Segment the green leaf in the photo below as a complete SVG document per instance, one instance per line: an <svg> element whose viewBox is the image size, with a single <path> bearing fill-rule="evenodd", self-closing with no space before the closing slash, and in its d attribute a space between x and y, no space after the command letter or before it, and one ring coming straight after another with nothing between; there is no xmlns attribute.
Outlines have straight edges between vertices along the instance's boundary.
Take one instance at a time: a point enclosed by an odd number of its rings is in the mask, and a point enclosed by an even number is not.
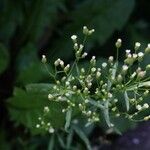
<svg viewBox="0 0 150 150"><path fill-rule="evenodd" d="M27 92L34 93L43 93L41 94L46 93L47 95L48 92L52 92L53 86L55 85L51 84L45 83L40 83L36 84L37 83L33 84L30 84L26 85L26 88Z"/></svg>
<svg viewBox="0 0 150 150"><path fill-rule="evenodd" d="M18 57L17 58L17 70L19 75L18 76L17 81L23 83L24 85L27 84L32 83L36 83L45 79L45 78L49 78L49 74L42 63L41 62L41 61L37 56L36 52L37 50L35 46L33 44L29 43L21 50L21 51ZM49 70L53 70L49 63L48 68Z"/></svg>
<svg viewBox="0 0 150 150"><path fill-rule="evenodd" d="M129 98L126 90L124 93L125 102L127 111L129 111Z"/></svg>
<svg viewBox="0 0 150 150"><path fill-rule="evenodd" d="M128 119L123 117L124 116L117 117L113 116L115 117L112 117L112 121L114 125L114 128L115 132L119 133L120 134L121 134L132 128L135 128L136 124L136 122L134 122Z"/></svg>
<svg viewBox="0 0 150 150"><path fill-rule="evenodd" d="M104 106L97 102L91 99L89 101L90 104L99 108L102 109L104 108Z"/></svg>
<svg viewBox="0 0 150 150"><path fill-rule="evenodd" d="M71 107L70 110L69 108L66 114L66 118L65 129L67 131L69 127L71 122L72 111Z"/></svg>
<svg viewBox="0 0 150 150"><path fill-rule="evenodd" d="M62 38L58 38L58 39L54 45L53 49L55 53L55 57L59 55L59 57L63 57L62 56L66 58L67 59L71 54L72 56L72 51L69 49L72 49L72 44L70 38L71 35L75 34L79 35L80 38L81 36L81 31L83 26L85 25L89 27L89 28L93 28L95 29L95 33L90 37L90 41L88 43L91 48L92 44L92 43L97 42L101 45L105 43L108 38L114 33L114 31L122 29L125 24L129 18L130 15L134 7L135 0L110 0L106 2L106 0L87 0L79 3L76 8L72 10L69 15L72 20L72 22L71 23L66 25L64 29L60 31ZM64 49L66 53L65 57L64 55Z"/></svg>
<svg viewBox="0 0 150 150"><path fill-rule="evenodd" d="M109 113L108 103L110 102L106 101L104 104L104 109L103 107L102 111L104 115L104 118L108 126L111 127L111 125Z"/></svg>
<svg viewBox="0 0 150 150"><path fill-rule="evenodd" d="M9 143L6 139L7 133L5 129L1 128L0 133L0 149L3 150L11 150L11 143L9 140Z"/></svg>
<svg viewBox="0 0 150 150"><path fill-rule="evenodd" d="M75 126L73 126L73 128L77 134L83 141L85 144L87 148L87 150L92 150L90 143L90 141L89 141L87 136L86 135L79 127Z"/></svg>
<svg viewBox="0 0 150 150"><path fill-rule="evenodd" d="M55 138L53 133L52 135L49 142L48 146L48 150L53 150L54 148Z"/></svg>
<svg viewBox="0 0 150 150"><path fill-rule="evenodd" d="M150 81L146 81L144 82L140 82L142 83L135 84L127 88L127 91L132 91L136 90L137 87L140 87L138 88L143 87L150 87Z"/></svg>
<svg viewBox="0 0 150 150"><path fill-rule="evenodd" d="M67 149L70 149L73 138L73 135L74 133L72 128L69 132L69 133L67 137L67 144L66 145Z"/></svg>
<svg viewBox="0 0 150 150"><path fill-rule="evenodd" d="M56 24L59 18L57 12L58 14L58 8L62 10L65 9L65 5L64 4L65 0L60 0L62 1L56 0L46 0L40 1L42 0L37 0L36 2L32 1L30 9L32 10L28 11L33 13L28 13L28 17L29 16L26 20L26 23L24 27L25 28L27 29L23 31L26 36L29 36L29 40L35 43L42 36L46 34L46 35L50 35L52 31L53 27L54 29ZM42 37L40 40L42 41ZM47 28L47 30L44 29Z"/></svg>
<svg viewBox="0 0 150 150"><path fill-rule="evenodd" d="M59 133L58 135L57 133L58 142L59 142L61 147L64 149L66 149L66 144L65 146L64 140Z"/></svg>
<svg viewBox="0 0 150 150"><path fill-rule="evenodd" d="M64 106L64 104L48 100L47 95L51 92L53 92L52 86L47 84L37 84L33 85L33 84L27 86L26 91L18 88L15 88L14 92L14 96L8 100L8 108L12 121L13 119L16 123L17 124L22 124L29 129L34 134L43 132L39 130L35 128L35 127L38 122L38 117L43 115L43 108L46 106L48 106L50 110L50 112L48 116L49 120L54 128L60 128L64 126L65 120L64 113L63 115L62 110ZM57 116L57 119L54 117ZM40 88L41 86L41 90Z"/></svg>
<svg viewBox="0 0 150 150"><path fill-rule="evenodd" d="M7 50L4 45L0 43L0 73L1 73L6 69L9 62L9 55Z"/></svg>

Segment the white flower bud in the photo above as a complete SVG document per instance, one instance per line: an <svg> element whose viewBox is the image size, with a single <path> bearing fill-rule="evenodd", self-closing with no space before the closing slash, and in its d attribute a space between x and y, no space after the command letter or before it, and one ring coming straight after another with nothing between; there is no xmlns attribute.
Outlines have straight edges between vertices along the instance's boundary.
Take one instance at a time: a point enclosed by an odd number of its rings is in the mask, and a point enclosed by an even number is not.
<svg viewBox="0 0 150 150"><path fill-rule="evenodd" d="M71 38L74 43L78 42L77 41L77 35L72 35Z"/></svg>
<svg viewBox="0 0 150 150"><path fill-rule="evenodd" d="M128 69L128 66L127 65L123 65L122 68L122 73L126 73Z"/></svg>
<svg viewBox="0 0 150 150"><path fill-rule="evenodd" d="M83 73L85 73L85 69L83 68L81 68L81 73L85 74Z"/></svg>
<svg viewBox="0 0 150 150"><path fill-rule="evenodd" d="M132 58L132 55L130 54L127 55L128 58Z"/></svg>
<svg viewBox="0 0 150 150"><path fill-rule="evenodd" d="M114 59L113 55L112 57L111 55L108 59L109 64L110 63L113 63Z"/></svg>
<svg viewBox="0 0 150 150"><path fill-rule="evenodd" d="M59 95L58 100L62 100L62 97L60 96Z"/></svg>
<svg viewBox="0 0 150 150"><path fill-rule="evenodd" d="M54 98L52 94L48 94L48 99L51 100Z"/></svg>
<svg viewBox="0 0 150 150"><path fill-rule="evenodd" d="M132 55L135 60L138 56L137 54L136 54L134 54Z"/></svg>
<svg viewBox="0 0 150 150"><path fill-rule="evenodd" d="M129 77L132 79L136 76L136 72L135 72Z"/></svg>
<svg viewBox="0 0 150 150"><path fill-rule="evenodd" d="M67 67L64 68L65 73L66 72L69 70L70 66L69 64L65 66Z"/></svg>
<svg viewBox="0 0 150 150"><path fill-rule="evenodd" d="M66 86L69 86L70 84L70 82L68 80L66 83Z"/></svg>
<svg viewBox="0 0 150 150"><path fill-rule="evenodd" d="M128 58L124 60L125 63L131 65L132 65L135 60L136 59L132 58L131 54L127 55L130 56Z"/></svg>
<svg viewBox="0 0 150 150"><path fill-rule="evenodd" d="M147 90L144 92L144 96L147 96L149 94L149 90Z"/></svg>
<svg viewBox="0 0 150 150"><path fill-rule="evenodd" d="M88 35L89 33L89 31L86 25L85 27L84 25L83 30L83 34Z"/></svg>
<svg viewBox="0 0 150 150"><path fill-rule="evenodd" d="M65 95L66 97L70 97L71 94L70 93L66 93Z"/></svg>
<svg viewBox="0 0 150 150"><path fill-rule="evenodd" d="M144 56L144 53L143 52L139 52L138 55L138 61L142 61Z"/></svg>
<svg viewBox="0 0 150 150"><path fill-rule="evenodd" d="M89 110L88 112L87 112L88 117L89 116L93 113Z"/></svg>
<svg viewBox="0 0 150 150"><path fill-rule="evenodd" d="M138 73L142 70L141 67L138 67L136 71Z"/></svg>
<svg viewBox="0 0 150 150"><path fill-rule="evenodd" d="M93 74L96 70L96 68L94 66L92 69L91 67L91 71Z"/></svg>
<svg viewBox="0 0 150 150"><path fill-rule="evenodd" d="M146 67L146 70L150 70L150 65L149 63Z"/></svg>
<svg viewBox="0 0 150 150"><path fill-rule="evenodd" d="M114 96L110 93L108 93L108 97L111 98Z"/></svg>
<svg viewBox="0 0 150 150"><path fill-rule="evenodd" d="M76 89L77 91L77 86L75 84L73 87L74 92Z"/></svg>
<svg viewBox="0 0 150 150"><path fill-rule="evenodd" d="M121 74L120 73L117 77L117 81L120 82L122 82L123 78Z"/></svg>
<svg viewBox="0 0 150 150"><path fill-rule="evenodd" d="M66 109L62 109L63 114L65 111L66 113Z"/></svg>
<svg viewBox="0 0 150 150"><path fill-rule="evenodd" d="M79 51L82 52L84 46L81 44L80 43Z"/></svg>
<svg viewBox="0 0 150 150"><path fill-rule="evenodd" d="M146 102L143 106L144 110L145 109L149 108L149 106Z"/></svg>
<svg viewBox="0 0 150 150"><path fill-rule="evenodd" d="M38 124L37 123L36 128L39 128L41 126Z"/></svg>
<svg viewBox="0 0 150 150"><path fill-rule="evenodd" d="M145 48L145 53L150 53L150 45L149 43L146 49Z"/></svg>
<svg viewBox="0 0 150 150"><path fill-rule="evenodd" d="M76 43L74 43L74 49L77 50L78 50L78 44Z"/></svg>
<svg viewBox="0 0 150 150"><path fill-rule="evenodd" d="M137 76L138 78L142 78L146 75L146 71L140 71Z"/></svg>
<svg viewBox="0 0 150 150"><path fill-rule="evenodd" d="M60 64L62 68L64 67L64 63L61 59Z"/></svg>
<svg viewBox="0 0 150 150"><path fill-rule="evenodd" d="M137 43L136 41L134 49L137 50L138 50L141 45L138 41Z"/></svg>
<svg viewBox="0 0 150 150"><path fill-rule="evenodd" d="M96 61L95 57L96 58L95 56L92 56L92 60L91 58L90 63L93 65L95 65Z"/></svg>
<svg viewBox="0 0 150 150"><path fill-rule="evenodd" d="M85 99L85 103L89 103L89 100L87 99Z"/></svg>
<svg viewBox="0 0 150 150"><path fill-rule="evenodd" d="M107 67L107 63L103 62L105 63L102 63L102 67L105 68Z"/></svg>
<svg viewBox="0 0 150 150"><path fill-rule="evenodd" d="M83 92L86 94L90 93L89 92L88 88L86 86Z"/></svg>
<svg viewBox="0 0 150 150"><path fill-rule="evenodd" d="M84 58L88 55L86 54L88 53L84 52L81 57Z"/></svg>
<svg viewBox="0 0 150 150"><path fill-rule="evenodd" d="M120 48L122 43L122 40L120 39L119 38L115 44L117 48Z"/></svg>
<svg viewBox="0 0 150 150"><path fill-rule="evenodd" d="M145 122L146 121L150 119L150 115L145 117L144 118Z"/></svg>
<svg viewBox="0 0 150 150"><path fill-rule="evenodd" d="M48 113L49 111L49 107L47 106L44 107L44 112Z"/></svg>
<svg viewBox="0 0 150 150"><path fill-rule="evenodd" d="M59 65L61 60L59 59L57 59L54 63L55 66L58 66Z"/></svg>
<svg viewBox="0 0 150 150"><path fill-rule="evenodd" d="M126 50L126 55L130 54L131 52L131 50Z"/></svg>
<svg viewBox="0 0 150 150"><path fill-rule="evenodd" d="M41 59L42 63L46 63L47 61L47 60L45 55L42 55L42 61Z"/></svg>
<svg viewBox="0 0 150 150"><path fill-rule="evenodd" d="M141 109L142 111L142 106L141 105L137 105L136 108L136 109L140 111Z"/></svg>
<svg viewBox="0 0 150 150"><path fill-rule="evenodd" d="M97 71L96 76L96 78L99 78L101 76L101 72Z"/></svg>
<svg viewBox="0 0 150 150"><path fill-rule="evenodd" d="M88 35L94 34L92 33L95 32L95 29L91 29L91 31L90 29Z"/></svg>
<svg viewBox="0 0 150 150"><path fill-rule="evenodd" d="M54 131L54 128L50 127L49 129L49 133L54 133L55 129Z"/></svg>
<svg viewBox="0 0 150 150"><path fill-rule="evenodd" d="M90 81L88 84L88 88L89 88L93 85L92 84Z"/></svg>

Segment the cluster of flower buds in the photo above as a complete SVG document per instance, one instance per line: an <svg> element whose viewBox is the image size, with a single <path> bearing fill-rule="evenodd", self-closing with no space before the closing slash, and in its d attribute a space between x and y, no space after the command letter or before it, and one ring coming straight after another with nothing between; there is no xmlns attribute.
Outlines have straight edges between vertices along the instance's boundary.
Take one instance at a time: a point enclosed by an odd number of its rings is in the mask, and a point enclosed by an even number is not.
<svg viewBox="0 0 150 150"><path fill-rule="evenodd" d="M93 29L89 30L86 25L85 27L84 25L83 30L83 34L87 36L93 34L95 31L95 29Z"/></svg>
<svg viewBox="0 0 150 150"><path fill-rule="evenodd" d="M82 59L88 54L83 51L84 44L77 44L77 36L73 35L71 38L74 44L73 49L74 47L76 59L73 65L68 64L64 67L64 63L61 59L57 59L54 63L55 66L61 65L62 69L61 73L62 73L61 79L58 80L56 76L55 77L56 84L53 88L53 92L48 95L48 99L59 102L66 102L67 105L68 106L62 109L62 113L66 113L70 109L74 110L74 108L79 109L82 114L87 118L88 123L96 122L101 120L100 118L99 109L104 113L104 117L109 127L113 127L113 123L111 122L110 113L117 117L126 114L126 117L130 119L135 120L140 112L150 108L148 103L144 103L144 99L149 96L150 78L146 77L147 73L150 69L150 63L144 68L146 69L141 68L140 64L144 58L145 54L150 52L150 43L145 50L145 52L139 51L141 44L137 41L134 48L135 52L131 54L131 50L126 50L126 56L123 65L118 64L118 60L114 60L114 56L111 56L104 62L100 64L97 64L96 57L93 55L90 61L88 67L84 68L82 67L80 68L77 63L81 57ZM85 36L90 35L95 31L93 29L89 30L85 25L83 28L83 32ZM122 40L118 39L115 44L117 51L121 48L122 44ZM122 103L123 99L117 96L120 92L124 100L124 105L120 107L120 100ZM138 119L140 120L147 120L150 118L149 116L145 117ZM48 109L46 107L43 112L48 113ZM42 57L42 62L45 62L45 56ZM125 106L126 110L121 108ZM136 111L130 111L131 108ZM69 70L71 71L66 74ZM54 74L57 75L57 72Z"/></svg>
<svg viewBox="0 0 150 150"><path fill-rule="evenodd" d="M60 59L58 58L54 63L55 66L59 66L60 65L63 69L64 65L64 62Z"/></svg>
<svg viewBox="0 0 150 150"><path fill-rule="evenodd" d="M42 117L40 117L38 118L39 122L40 123L36 124L36 128L45 130L49 132L50 133L54 133L54 131L55 131L50 122L46 121L45 117L49 112L50 111L48 106L45 106L44 108Z"/></svg>

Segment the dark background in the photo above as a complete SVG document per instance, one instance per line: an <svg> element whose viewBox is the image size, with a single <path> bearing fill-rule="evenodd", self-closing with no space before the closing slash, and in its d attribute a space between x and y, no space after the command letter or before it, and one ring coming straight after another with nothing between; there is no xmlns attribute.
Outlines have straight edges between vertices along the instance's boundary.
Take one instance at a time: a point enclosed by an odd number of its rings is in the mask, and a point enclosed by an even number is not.
<svg viewBox="0 0 150 150"><path fill-rule="evenodd" d="M115 55L115 49L114 44L117 38L121 38L123 41L123 46L120 53L120 62L122 59L125 49L131 49L134 47L134 43L138 41L142 44L143 49L150 40L150 0L23 0L0 0L0 121L1 119L0 130L1 134L0 137L1 145L4 145L3 149L16 148L33 149L29 146L27 146L34 138L27 132L21 133L26 129L16 121L17 119L8 110L7 100L12 98L15 87L24 89L27 84L32 83L50 82L48 74L42 66L41 63L41 55L45 54L48 58L50 69L54 69L51 66L56 58L62 58L66 63L71 62L74 58L72 47L72 42L70 38L71 34L77 34L82 41L83 36L81 35L84 24L90 28L94 28L95 32L92 37L89 38L86 46L86 50L89 54L89 56L96 55L100 59L106 58L111 55ZM39 141L40 137L33 142L38 147L47 144L47 138ZM149 62L149 58L147 58L145 62Z"/></svg>

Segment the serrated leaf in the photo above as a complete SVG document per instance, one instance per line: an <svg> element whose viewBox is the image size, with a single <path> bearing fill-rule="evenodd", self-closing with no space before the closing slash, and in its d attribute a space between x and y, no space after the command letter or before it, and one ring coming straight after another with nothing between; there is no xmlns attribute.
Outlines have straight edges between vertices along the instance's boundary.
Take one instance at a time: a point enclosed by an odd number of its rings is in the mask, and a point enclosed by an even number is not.
<svg viewBox="0 0 150 150"><path fill-rule="evenodd" d="M28 128L33 133L41 133L35 127L38 122L38 117L40 117L43 113L43 108L46 106L48 106L50 110L50 112L48 116L49 119L54 128L60 128L64 126L65 118L63 112L62 114L62 110L64 106L64 104L53 101L49 101L47 97L48 93L50 92L52 88L49 89L47 88L52 86L50 85L45 84L45 88L43 84L38 85L37 84L35 86L31 85L28 85L26 91L18 88L15 88L14 92L14 96L8 100L8 109L12 120L16 121L17 124L22 124ZM42 88L44 87L45 90L41 89L40 91L40 87ZM35 89L33 88L37 85L37 89L35 87ZM53 116L57 116L57 120L55 117ZM39 90L40 92L37 91Z"/></svg>

